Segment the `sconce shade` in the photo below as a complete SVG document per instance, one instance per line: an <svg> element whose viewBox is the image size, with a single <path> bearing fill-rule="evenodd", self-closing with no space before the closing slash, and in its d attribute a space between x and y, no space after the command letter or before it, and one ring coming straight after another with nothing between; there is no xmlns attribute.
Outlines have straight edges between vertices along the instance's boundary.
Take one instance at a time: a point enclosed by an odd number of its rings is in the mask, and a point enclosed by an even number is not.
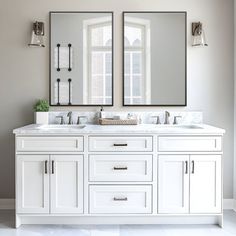
<svg viewBox="0 0 236 236"><path fill-rule="evenodd" d="M43 40L44 34L44 23L42 22L37 22L37 21L33 23L33 28L31 37L31 41L28 45L28 46L33 47L45 47L44 42L44 38Z"/></svg>
<svg viewBox="0 0 236 236"><path fill-rule="evenodd" d="M208 46L208 44L206 42L205 33L203 29L202 24L201 22L196 22L192 23L192 35L193 37L192 46L197 47L197 46L199 47L204 46Z"/></svg>

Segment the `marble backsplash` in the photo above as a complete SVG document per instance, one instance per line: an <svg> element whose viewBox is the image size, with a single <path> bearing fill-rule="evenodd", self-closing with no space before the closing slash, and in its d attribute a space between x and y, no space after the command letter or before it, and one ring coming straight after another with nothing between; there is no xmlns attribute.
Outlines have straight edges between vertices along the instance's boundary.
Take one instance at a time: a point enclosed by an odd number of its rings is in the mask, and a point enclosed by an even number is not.
<svg viewBox="0 0 236 236"><path fill-rule="evenodd" d="M153 116L159 116L160 120L160 121L163 125L164 121L164 112L108 112L104 111L102 112L101 113L101 117L104 118L109 118L120 117L120 119L127 119L127 117L134 117L138 119L139 123L144 124L155 124L157 119ZM174 116L181 116L178 120L179 125L180 124L199 124L203 123L203 116L202 112L198 112L191 111L187 112L170 112L170 124L172 124L174 119ZM99 112L78 112L74 111L72 114L73 123L77 125L78 117L81 117L79 121L83 124L87 123L92 124L97 124L98 120L99 115L100 116ZM51 111L53 112L49 112L49 124L59 124L60 120L57 116L63 116L66 125L68 122L68 115L67 117L68 112L64 111L63 112L59 112Z"/></svg>

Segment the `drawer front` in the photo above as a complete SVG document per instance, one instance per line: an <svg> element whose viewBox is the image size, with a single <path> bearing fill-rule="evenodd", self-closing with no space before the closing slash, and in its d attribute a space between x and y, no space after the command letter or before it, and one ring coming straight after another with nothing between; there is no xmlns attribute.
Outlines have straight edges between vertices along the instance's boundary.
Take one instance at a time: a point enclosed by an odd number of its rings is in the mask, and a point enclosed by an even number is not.
<svg viewBox="0 0 236 236"><path fill-rule="evenodd" d="M152 155L121 155L89 155L89 180L92 181L148 181L152 181Z"/></svg>
<svg viewBox="0 0 236 236"><path fill-rule="evenodd" d="M152 138L151 136L141 137L130 136L124 137L104 136L104 137L95 136L91 136L90 138L89 136L89 151L93 152L97 152L101 151L106 152L117 152L128 151L126 152L133 151L139 151L137 152L146 151L152 151Z"/></svg>
<svg viewBox="0 0 236 236"><path fill-rule="evenodd" d="M110 214L108 213L115 214L152 214L152 206L151 202L152 188L150 185L116 185L118 186L110 185L90 185L90 213L99 214Z"/></svg>
<svg viewBox="0 0 236 236"><path fill-rule="evenodd" d="M159 137L158 146L158 150L161 151L220 151L222 150L221 137L217 136L196 137L185 137L181 136L183 137Z"/></svg>
<svg viewBox="0 0 236 236"><path fill-rule="evenodd" d="M83 141L83 137L17 137L16 140L16 150L19 151L83 151L83 147L84 145Z"/></svg>

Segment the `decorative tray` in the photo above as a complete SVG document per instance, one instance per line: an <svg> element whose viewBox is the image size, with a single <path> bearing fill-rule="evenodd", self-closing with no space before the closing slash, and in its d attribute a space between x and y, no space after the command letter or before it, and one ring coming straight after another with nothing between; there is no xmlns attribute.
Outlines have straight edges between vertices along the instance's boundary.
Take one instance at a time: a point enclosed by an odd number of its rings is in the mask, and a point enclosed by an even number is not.
<svg viewBox="0 0 236 236"><path fill-rule="evenodd" d="M136 119L121 119L117 120L112 118L100 118L99 120L99 124L102 125L136 125L138 124L138 120Z"/></svg>

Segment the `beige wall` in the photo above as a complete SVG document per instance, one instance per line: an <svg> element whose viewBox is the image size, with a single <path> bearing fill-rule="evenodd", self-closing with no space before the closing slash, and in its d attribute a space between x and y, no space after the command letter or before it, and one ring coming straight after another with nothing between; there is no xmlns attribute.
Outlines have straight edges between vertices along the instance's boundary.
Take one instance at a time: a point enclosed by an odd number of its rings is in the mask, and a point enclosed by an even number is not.
<svg viewBox="0 0 236 236"><path fill-rule="evenodd" d="M184 108L167 108L171 110L191 110L204 111L204 122L225 128L227 132L224 141L224 198L231 198L233 194L233 88L234 84L233 75L233 0L124 0L7 0L1 0L0 5L0 82L0 151L0 198L14 198L14 138L12 134L12 129L33 122L32 105L37 98L48 98L49 81L48 40L48 29L49 11L56 10L71 10L75 11L92 10L103 10L114 11L115 40L114 72L115 78L115 103L113 108L108 108L115 110L119 109L128 110L122 107L122 21L121 14L124 10L188 11L188 39L190 44L190 22L200 20L204 23L209 46L208 48L193 48L188 45L188 106ZM32 20L43 20L46 24L46 48L28 48L27 44L30 39L31 24ZM131 110L163 110L166 108L143 108L139 107ZM78 108L73 110L96 110L96 108Z"/></svg>

